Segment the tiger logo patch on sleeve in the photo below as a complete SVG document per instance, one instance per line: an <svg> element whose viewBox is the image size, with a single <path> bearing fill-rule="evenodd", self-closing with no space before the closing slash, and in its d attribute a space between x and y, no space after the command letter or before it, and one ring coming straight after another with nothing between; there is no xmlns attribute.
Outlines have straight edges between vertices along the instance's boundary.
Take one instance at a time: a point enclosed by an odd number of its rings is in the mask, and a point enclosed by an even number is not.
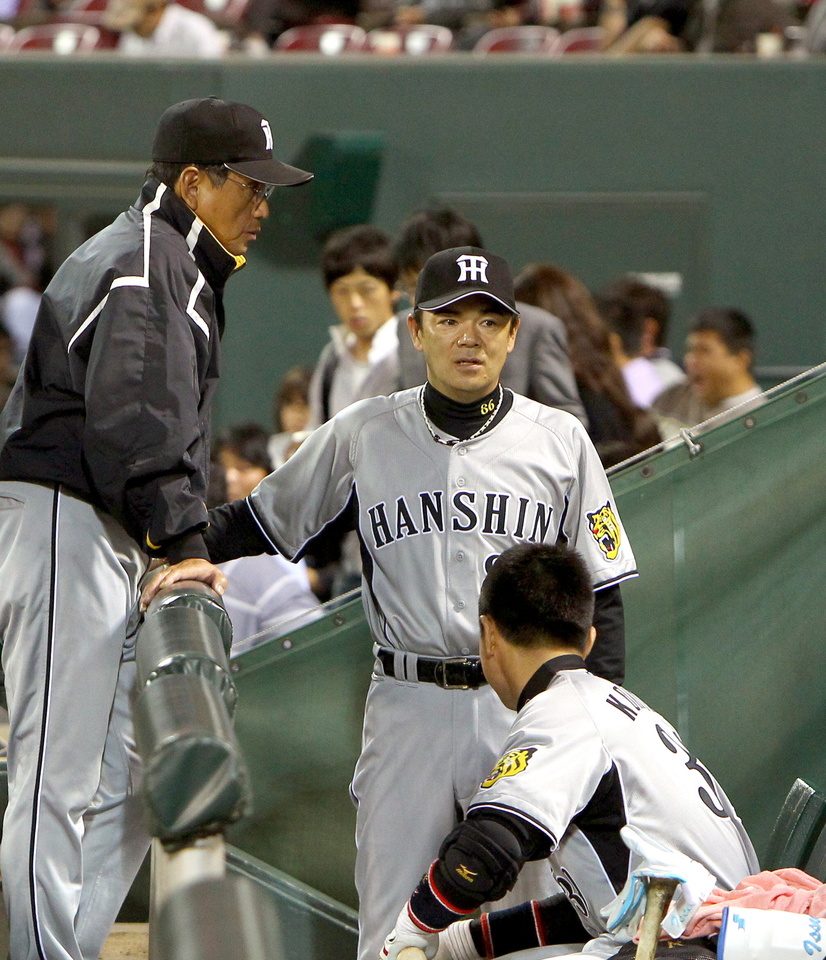
<svg viewBox="0 0 826 960"><path fill-rule="evenodd" d="M621 541L621 529L609 501L594 513L586 513L590 531L594 539L607 560L612 561L618 557Z"/></svg>
<svg viewBox="0 0 826 960"><path fill-rule="evenodd" d="M536 748L531 747L512 751L501 758L496 764L487 779L481 783L481 788L489 788L502 778L515 776L527 769L531 757L536 752Z"/></svg>

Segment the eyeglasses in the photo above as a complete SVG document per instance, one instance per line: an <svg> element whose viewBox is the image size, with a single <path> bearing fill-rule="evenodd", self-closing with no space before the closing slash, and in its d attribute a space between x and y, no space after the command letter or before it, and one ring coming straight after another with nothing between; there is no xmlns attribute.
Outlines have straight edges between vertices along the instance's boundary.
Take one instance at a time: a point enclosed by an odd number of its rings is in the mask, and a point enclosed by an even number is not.
<svg viewBox="0 0 826 960"><path fill-rule="evenodd" d="M251 192L254 206L258 206L263 199L269 199L275 187L273 184L266 184L255 181L245 181L234 179L228 172L227 179Z"/></svg>

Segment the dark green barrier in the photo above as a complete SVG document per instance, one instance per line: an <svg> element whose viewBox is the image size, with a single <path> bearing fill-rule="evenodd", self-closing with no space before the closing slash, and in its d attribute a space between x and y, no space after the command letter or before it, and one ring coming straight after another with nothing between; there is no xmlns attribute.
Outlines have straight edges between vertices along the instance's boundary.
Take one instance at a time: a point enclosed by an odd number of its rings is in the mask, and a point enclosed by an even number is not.
<svg viewBox="0 0 826 960"><path fill-rule="evenodd" d="M227 851L227 868L230 875L254 881L258 888L258 899L267 898L277 911L286 960L350 960L356 956L357 944L357 918L354 911L306 886L286 874L239 850L229 847Z"/></svg>
<svg viewBox="0 0 826 960"><path fill-rule="evenodd" d="M251 814L228 831L231 843L332 897L354 906L357 902L353 880L355 812L347 789L360 746L362 713L372 666L371 644L359 595L324 618L285 637L266 642L232 661L233 676L239 695L234 728L250 771L254 806Z"/></svg>
<svg viewBox="0 0 826 960"><path fill-rule="evenodd" d="M637 556L641 577L623 586L628 626L628 686L676 723L687 745L706 762L730 794L761 852L787 789L798 774L819 785L826 785L826 754L821 745L826 709L822 678L826 675L826 616L822 599L826 577L826 512L823 508L826 472L822 438L826 429L826 373L782 389L767 405L727 424L694 431L693 452L682 442L614 473L612 481L622 517ZM371 645L358 599L287 639L272 641L232 662L240 697L236 729L252 772L256 809L250 822L232 828L236 845L346 903L356 904L352 881L354 812L346 792L360 743L361 709L371 667Z"/></svg>
<svg viewBox="0 0 826 960"><path fill-rule="evenodd" d="M820 373L778 389L770 403L730 423L692 432L698 451L682 444L611 478L623 519L633 541L641 577L623 588L628 618L628 684L677 723L684 740L722 780L762 853L785 794L798 775L821 787L826 783L826 755L822 743L826 706L822 682L826 671L826 610L823 599L826 571L824 491L826 478L823 438L826 427L826 373Z"/></svg>

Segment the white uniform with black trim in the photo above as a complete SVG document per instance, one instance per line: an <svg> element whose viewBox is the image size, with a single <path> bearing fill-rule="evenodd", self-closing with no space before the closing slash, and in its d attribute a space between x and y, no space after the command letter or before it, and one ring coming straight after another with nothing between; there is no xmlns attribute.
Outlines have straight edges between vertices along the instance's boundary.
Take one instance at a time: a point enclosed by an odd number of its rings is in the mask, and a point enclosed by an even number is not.
<svg viewBox="0 0 826 960"><path fill-rule="evenodd" d="M610 958L623 943L609 937L600 910L613 900L637 864L619 836L619 827L631 823L649 836L705 865L723 888L731 889L744 877L760 870L752 845L728 798L708 770L686 747L671 724L628 691L587 672L578 658L564 657L555 662L568 667L578 661L579 669L558 669L547 688L536 694L518 711L502 755L470 804L471 810L498 809L519 816L547 834L553 845L550 861L557 880L595 940L586 945L585 953Z"/></svg>
<svg viewBox="0 0 826 960"><path fill-rule="evenodd" d="M415 681L415 655L439 657L478 656L478 592L488 564L507 548L522 541L556 542L564 538L586 558L596 590L636 575L634 558L613 506L613 497L600 461L582 425L572 416L514 394L512 407L486 434L448 446L434 441L419 405L419 388L355 403L314 432L291 459L257 487L249 501L264 533L284 555L293 558L313 535L342 512L354 494L365 561L363 597L371 632L378 644L395 652L395 677L388 679L378 667L367 700L362 750L352 787L358 804L356 881L360 899L360 957L374 959L390 924L498 756L512 717L488 686L473 690L448 690ZM512 900L543 895L550 887L519 883Z"/></svg>

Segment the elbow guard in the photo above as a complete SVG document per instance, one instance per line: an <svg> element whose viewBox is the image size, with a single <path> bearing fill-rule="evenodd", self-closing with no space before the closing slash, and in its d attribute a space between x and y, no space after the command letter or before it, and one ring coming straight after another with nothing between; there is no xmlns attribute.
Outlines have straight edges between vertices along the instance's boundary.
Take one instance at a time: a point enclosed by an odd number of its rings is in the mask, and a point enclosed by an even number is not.
<svg viewBox="0 0 826 960"><path fill-rule="evenodd" d="M525 861L518 838L504 825L496 821L478 818L461 822L443 842L434 874L435 883L451 902L464 909L472 909L485 902L498 900L508 892L514 884Z"/></svg>

